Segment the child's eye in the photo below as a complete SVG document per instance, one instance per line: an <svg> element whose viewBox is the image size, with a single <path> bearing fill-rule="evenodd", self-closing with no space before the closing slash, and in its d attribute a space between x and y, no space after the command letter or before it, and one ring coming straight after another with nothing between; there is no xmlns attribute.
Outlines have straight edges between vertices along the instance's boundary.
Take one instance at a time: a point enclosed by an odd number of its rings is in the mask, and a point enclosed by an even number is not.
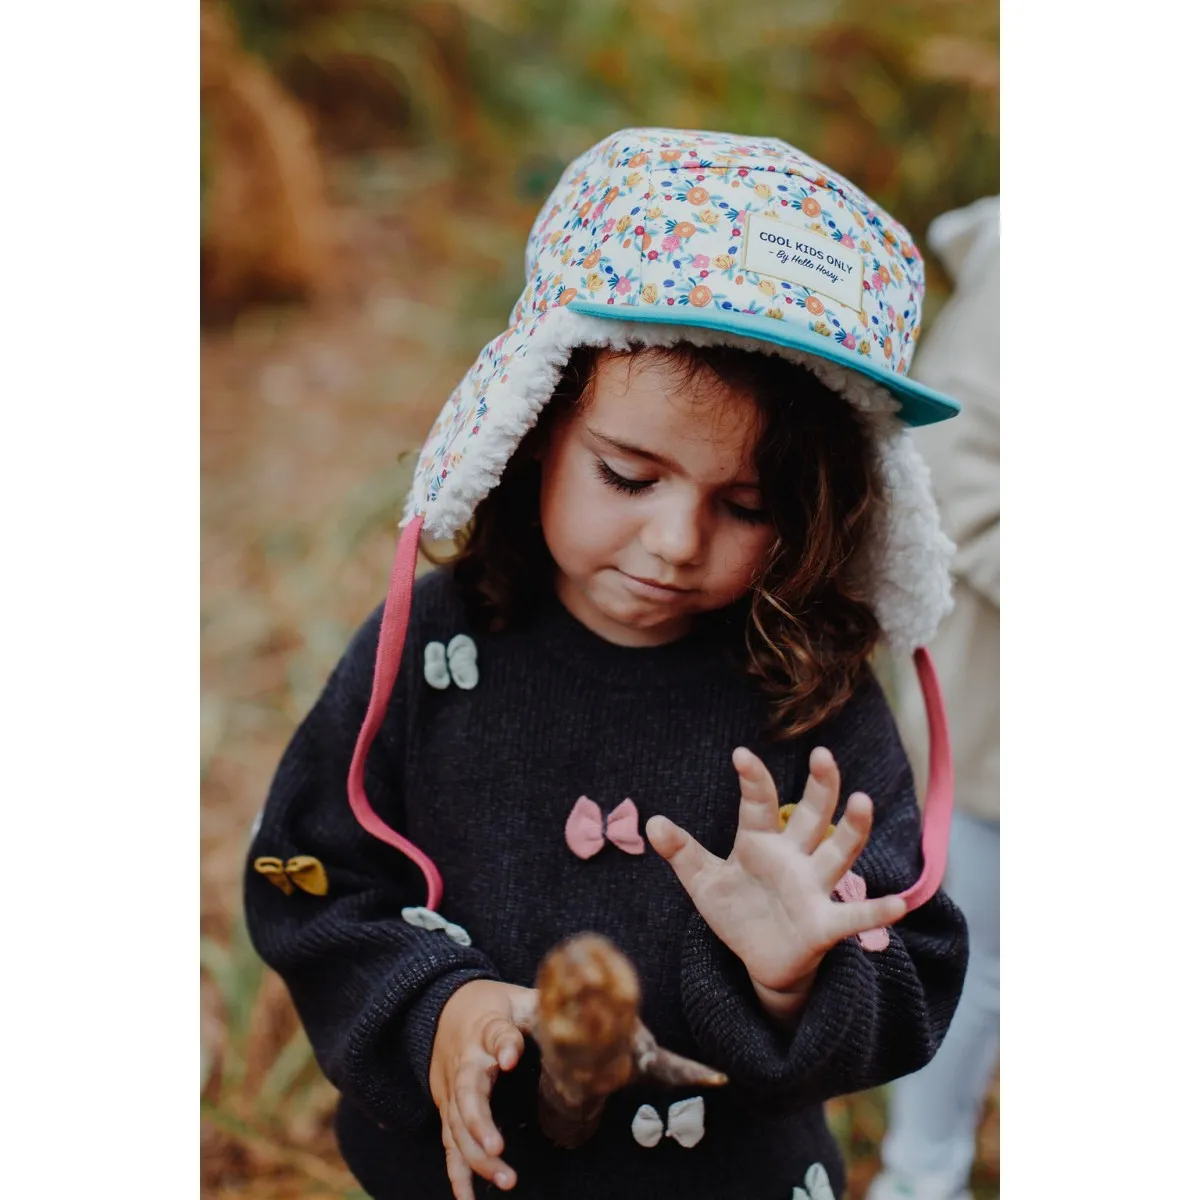
<svg viewBox="0 0 1200 1200"><path fill-rule="evenodd" d="M726 506L731 515L737 520L744 523L757 525L766 523L769 519L767 512L762 509L752 509L727 501Z"/></svg>
<svg viewBox="0 0 1200 1200"><path fill-rule="evenodd" d="M654 480L633 480L617 473L604 460L596 459L597 472L602 482L618 491L628 494L640 493L653 485Z"/></svg>

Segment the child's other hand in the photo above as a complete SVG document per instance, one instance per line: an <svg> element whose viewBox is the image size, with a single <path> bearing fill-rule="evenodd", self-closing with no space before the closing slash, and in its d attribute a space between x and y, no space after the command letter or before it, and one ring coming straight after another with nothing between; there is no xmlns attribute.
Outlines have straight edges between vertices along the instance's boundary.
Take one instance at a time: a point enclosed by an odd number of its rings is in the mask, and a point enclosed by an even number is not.
<svg viewBox="0 0 1200 1200"><path fill-rule="evenodd" d="M442 1010L435 1036L430 1067L430 1089L442 1120L442 1138L446 1153L447 1170L455 1200L473 1200L472 1170L506 1191L515 1185L516 1173L499 1158L504 1142L491 1116L489 1098L499 1071L515 1068L524 1048L523 1034L530 1031L536 1014L536 990L493 981L473 980L456 990Z"/></svg>
<svg viewBox="0 0 1200 1200"><path fill-rule="evenodd" d="M725 861L709 853L690 835L661 815L647 821L646 834L657 852L668 860L709 927L744 963L766 1011L782 1021L794 1018L804 1003L822 957L837 941L877 927L890 925L906 914L906 904L895 895L844 904L832 898L834 887L855 862L869 838L872 812L871 800L862 792L851 795L834 833L825 838L839 796L840 774L829 750L817 747L810 756L810 773L802 799L781 832L777 788L763 762L748 749L738 748L732 757L742 785L738 829L732 853Z"/></svg>

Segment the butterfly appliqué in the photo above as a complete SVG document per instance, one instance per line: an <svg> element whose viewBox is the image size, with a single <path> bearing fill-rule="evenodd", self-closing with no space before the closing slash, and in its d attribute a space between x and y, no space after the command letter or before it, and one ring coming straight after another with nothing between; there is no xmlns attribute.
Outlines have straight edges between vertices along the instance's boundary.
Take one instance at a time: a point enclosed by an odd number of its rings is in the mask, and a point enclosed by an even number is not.
<svg viewBox="0 0 1200 1200"><path fill-rule="evenodd" d="M671 1138L685 1149L692 1149L704 1137L704 1100L698 1096L673 1103L668 1108L666 1125L652 1105L642 1104L633 1118L631 1129L635 1141L643 1147L650 1148L657 1146L664 1136Z"/></svg>
<svg viewBox="0 0 1200 1200"><path fill-rule="evenodd" d="M424 649L424 677L429 685L439 690L447 690L452 680L460 689L471 690L479 683L478 658L477 649L472 639L465 634L457 634L445 645L438 641L430 641Z"/></svg>

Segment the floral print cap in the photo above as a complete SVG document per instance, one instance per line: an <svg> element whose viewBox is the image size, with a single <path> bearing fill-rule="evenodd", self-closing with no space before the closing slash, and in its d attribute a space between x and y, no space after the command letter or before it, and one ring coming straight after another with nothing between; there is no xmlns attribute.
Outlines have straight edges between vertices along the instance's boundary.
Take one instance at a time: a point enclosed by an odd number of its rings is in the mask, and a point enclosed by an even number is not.
<svg viewBox="0 0 1200 1200"><path fill-rule="evenodd" d="M917 340L924 289L924 264L907 230L846 179L779 139L746 139L726 134L649 129L621 131L588 151L568 169L544 205L526 246L526 288L511 313L510 326L562 304L595 315L722 328L801 348L862 371L896 393L904 420L920 425L955 415L957 403L904 379Z"/></svg>

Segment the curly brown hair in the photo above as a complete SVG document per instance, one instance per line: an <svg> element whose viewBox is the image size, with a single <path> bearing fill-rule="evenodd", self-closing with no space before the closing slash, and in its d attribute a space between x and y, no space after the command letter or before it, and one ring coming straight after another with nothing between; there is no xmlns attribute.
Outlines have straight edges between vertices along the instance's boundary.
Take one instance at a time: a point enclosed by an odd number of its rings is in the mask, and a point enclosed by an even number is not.
<svg viewBox="0 0 1200 1200"><path fill-rule="evenodd" d="M776 534L744 605L743 665L769 701L769 734L781 739L797 736L833 716L851 698L881 633L857 564L883 504L884 488L876 448L865 418L809 371L778 356L725 346L698 346L684 342L667 349L638 346L620 356L656 355L673 367L683 385L696 388L717 383L755 399L763 421L755 456L763 502ZM618 353L606 347L580 347L573 352L538 423L513 454L497 486L478 505L471 525L456 540L456 551L447 559L425 552L432 561L451 564L477 626L494 632L511 626L535 610L553 584L554 565L538 524L541 478L538 455L556 421L575 407L586 407L598 356Z"/></svg>

